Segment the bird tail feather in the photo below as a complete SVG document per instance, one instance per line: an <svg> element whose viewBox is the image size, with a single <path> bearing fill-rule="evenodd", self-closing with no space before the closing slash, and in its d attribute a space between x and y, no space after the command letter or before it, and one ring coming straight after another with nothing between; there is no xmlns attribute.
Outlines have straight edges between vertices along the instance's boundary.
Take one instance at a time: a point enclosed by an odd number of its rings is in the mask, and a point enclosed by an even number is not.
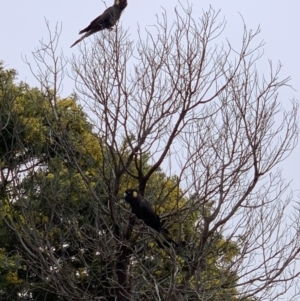
<svg viewBox="0 0 300 301"><path fill-rule="evenodd" d="M95 32L89 32L87 33L74 42L70 47L71 48L77 44L90 35L94 33Z"/></svg>
<svg viewBox="0 0 300 301"><path fill-rule="evenodd" d="M178 247L178 245L171 237L169 232L166 228L162 228L160 232L161 236L162 240L163 238L163 243L164 245L169 247L170 245L171 244L176 245L174 246Z"/></svg>

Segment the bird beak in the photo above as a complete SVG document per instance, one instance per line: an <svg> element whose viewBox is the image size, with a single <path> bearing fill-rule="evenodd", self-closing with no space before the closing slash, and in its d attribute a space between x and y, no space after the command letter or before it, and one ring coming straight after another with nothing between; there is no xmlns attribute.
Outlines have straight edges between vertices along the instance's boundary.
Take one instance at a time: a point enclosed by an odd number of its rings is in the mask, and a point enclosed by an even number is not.
<svg viewBox="0 0 300 301"><path fill-rule="evenodd" d="M126 192L123 194L124 198L127 196Z"/></svg>

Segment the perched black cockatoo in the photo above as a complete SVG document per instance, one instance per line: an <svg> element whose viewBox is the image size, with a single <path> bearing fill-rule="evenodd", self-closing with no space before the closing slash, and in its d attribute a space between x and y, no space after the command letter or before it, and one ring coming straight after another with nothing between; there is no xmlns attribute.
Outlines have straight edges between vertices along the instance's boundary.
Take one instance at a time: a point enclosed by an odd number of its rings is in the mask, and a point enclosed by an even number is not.
<svg viewBox="0 0 300 301"><path fill-rule="evenodd" d="M173 243L174 245L178 246L178 244L172 240L167 229L162 226L159 216L155 212L153 208L150 203L146 200L142 196L137 189L127 189L124 194L124 198L126 202L130 204L132 211L132 213L136 215L136 217L144 221L145 224L160 233L161 233L165 241L169 243ZM159 243L160 246L160 242Z"/></svg>
<svg viewBox="0 0 300 301"><path fill-rule="evenodd" d="M102 15L99 16L90 23L91 24L79 32L79 34L86 33L71 46L72 47L83 40L85 38L99 31L112 28L117 22L120 18L122 11L126 8L127 4L127 0L115 0L114 5L108 8L104 11Z"/></svg>

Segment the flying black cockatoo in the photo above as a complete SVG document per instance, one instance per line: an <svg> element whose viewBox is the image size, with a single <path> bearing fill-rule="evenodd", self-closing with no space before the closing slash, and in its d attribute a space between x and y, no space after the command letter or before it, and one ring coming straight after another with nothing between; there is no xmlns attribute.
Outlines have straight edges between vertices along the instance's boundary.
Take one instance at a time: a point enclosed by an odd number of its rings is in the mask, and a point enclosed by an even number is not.
<svg viewBox="0 0 300 301"><path fill-rule="evenodd" d="M114 5L108 8L104 11L102 15L99 16L90 23L91 24L79 32L79 34L85 33L82 37L75 42L71 47L72 47L83 40L85 38L99 31L112 28L117 22L120 18L122 11L126 8L127 4L127 0L114 0Z"/></svg>
<svg viewBox="0 0 300 301"><path fill-rule="evenodd" d="M124 194L124 198L126 202L130 204L132 211L132 213L136 215L136 217L144 221L145 224L155 230L162 235L166 243L163 243L168 246L171 243L178 247L178 244L174 241L173 241L169 234L168 230L163 227L159 217L155 212L153 208L150 203L146 200L142 196L137 189L127 189ZM158 243L161 247L161 244L158 240Z"/></svg>

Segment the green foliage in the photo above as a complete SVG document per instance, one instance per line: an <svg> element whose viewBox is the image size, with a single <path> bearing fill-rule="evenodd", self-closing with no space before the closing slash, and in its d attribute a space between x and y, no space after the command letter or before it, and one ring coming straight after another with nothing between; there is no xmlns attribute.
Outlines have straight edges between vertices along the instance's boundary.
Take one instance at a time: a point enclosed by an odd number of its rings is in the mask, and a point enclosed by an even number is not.
<svg viewBox="0 0 300 301"><path fill-rule="evenodd" d="M86 116L73 98L58 100L54 107L52 102L36 88L31 88L23 83L15 84L16 72L12 70L4 70L1 64L0 77L0 104L1 108L0 119L2 129L0 139L1 181L1 251L0 274L2 286L0 290L4 298L9 298L29 289L35 295L44 296L39 289L35 291L35 286L48 290L44 279L39 276L37 270L31 270L26 257L26 252L21 252L25 244L31 254L36 254L35 249L40 251L46 255L47 250L54 248L59 255L54 254L52 259L53 263L65 252L63 246L65 242L72 242L68 248L68 258L71 254L77 254L82 245L81 232L76 230L83 225L94 212L95 202L91 202L88 197L86 181L95 189L101 184L98 174L99 165L102 160L102 154L97 138L91 131L91 126L86 120ZM81 166L82 170L78 171L71 159L71 156ZM78 270L73 268L71 273L76 274ZM17 257L19 265L13 266ZM18 238L12 229L18 231ZM87 217L87 210L92 214ZM72 223L76 226L72 231ZM85 228L82 232L90 231Z"/></svg>
<svg viewBox="0 0 300 301"><path fill-rule="evenodd" d="M0 250L0 293L3 300L59 300L58 285L80 298L88 298L105 296L107 300L114 300L114 292L119 265L123 265L128 273L125 286L131 285L132 292L138 292L140 300L150 300L152 295L151 286L156 280L160 283L159 290L163 294L176 271L176 286L188 288L180 294L187 300L198 300L195 291L211 291L215 300L234 299L237 275L230 271L230 264L239 251L236 243L226 240L220 233L211 238L201 258L195 258L196 250L201 247L201 213L192 210L184 219L180 220L193 200L183 197L176 177L169 178L160 170L156 171L148 181L145 195L154 207L175 240L182 243L178 251L158 248L154 238L156 234L144 227L140 221L130 225L130 214L116 198L128 187L136 186L138 181L129 175L136 172L136 166L132 164L117 185L117 195L113 193L112 184L114 165L110 151L93 132L86 115L73 97L54 101L53 97L22 83L16 84L16 71L6 70L1 65L0 74L0 119L2 130L0 138L1 179ZM144 154L140 159L142 168L146 171L152 167L148 162L150 154ZM117 165L121 167L127 156L125 141ZM200 277L185 277L194 267L201 269Z"/></svg>

